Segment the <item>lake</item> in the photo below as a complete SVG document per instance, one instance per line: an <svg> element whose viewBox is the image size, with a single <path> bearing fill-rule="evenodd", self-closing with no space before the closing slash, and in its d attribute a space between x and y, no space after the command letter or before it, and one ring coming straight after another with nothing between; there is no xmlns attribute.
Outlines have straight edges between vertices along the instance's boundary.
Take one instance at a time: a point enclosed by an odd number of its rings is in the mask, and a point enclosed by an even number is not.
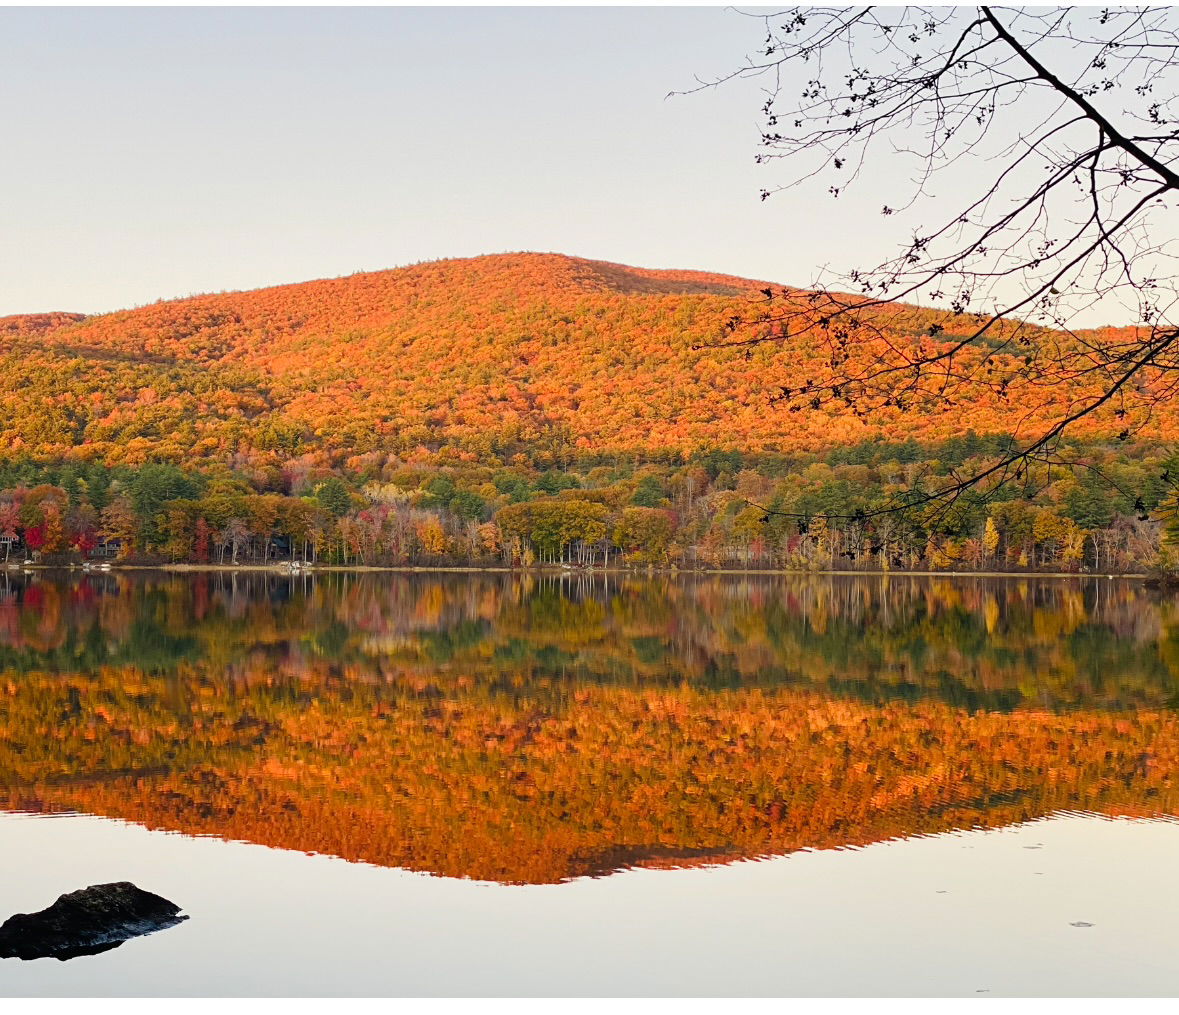
<svg viewBox="0 0 1179 1015"><path fill-rule="evenodd" d="M1170 995L1179 991L1179 960L1169 934L1179 888L1179 602L1132 581L905 577L703 576L651 580L613 575L129 573L57 575L0 575L0 842L7 865L0 921L90 884L128 880L181 906L189 920L91 956L0 960L0 993L8 995Z"/></svg>

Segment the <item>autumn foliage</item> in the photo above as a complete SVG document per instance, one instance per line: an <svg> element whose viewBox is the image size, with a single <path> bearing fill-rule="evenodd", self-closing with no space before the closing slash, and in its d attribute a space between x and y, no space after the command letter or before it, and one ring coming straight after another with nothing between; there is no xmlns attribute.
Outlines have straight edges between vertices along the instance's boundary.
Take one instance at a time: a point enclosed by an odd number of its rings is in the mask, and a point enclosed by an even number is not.
<svg viewBox="0 0 1179 1015"><path fill-rule="evenodd" d="M136 464L149 460L243 462L261 468L321 454L333 465L376 451L419 460L506 462L517 453L556 465L573 457L640 451L686 454L707 446L769 453L823 449L873 438L938 441L970 428L980 433L1031 432L1081 393L1075 390L1019 391L937 406L881 409L867 419L837 405L790 413L776 402L782 390L821 380L831 369L819 345L802 336L751 346L728 343L725 326L733 317L756 318L765 283L697 272L646 270L552 254L512 254L448 261L246 292L210 294L84 319L66 314L0 319L5 368L0 374L0 453ZM888 308L888 340L923 347L954 336L929 337L925 311ZM1113 436L1127 425L1111 414L1085 420L1077 434ZM1173 408L1161 406L1154 424L1162 437L1179 433Z"/></svg>

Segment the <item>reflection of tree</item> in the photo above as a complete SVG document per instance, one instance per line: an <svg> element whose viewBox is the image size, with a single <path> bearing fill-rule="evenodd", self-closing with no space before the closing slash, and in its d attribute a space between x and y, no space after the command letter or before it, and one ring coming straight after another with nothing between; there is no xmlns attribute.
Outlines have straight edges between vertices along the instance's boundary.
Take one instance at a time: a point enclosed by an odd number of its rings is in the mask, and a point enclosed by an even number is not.
<svg viewBox="0 0 1179 1015"><path fill-rule="evenodd" d="M13 581L0 597L0 669L82 672L109 665L167 672L196 661L233 677L257 663L299 671L311 660L331 661L367 679L449 681L460 672L476 683L507 688L522 679L543 683L545 695L560 703L578 684L720 688L788 686L817 688L870 701L937 699L971 709L1163 706L1179 695L1179 660L1172 648L1175 608L1131 584L961 581L912 578L696 578L680 582L520 578L508 576L323 576L313 579L217 574L196 579L106 577L71 583Z"/></svg>

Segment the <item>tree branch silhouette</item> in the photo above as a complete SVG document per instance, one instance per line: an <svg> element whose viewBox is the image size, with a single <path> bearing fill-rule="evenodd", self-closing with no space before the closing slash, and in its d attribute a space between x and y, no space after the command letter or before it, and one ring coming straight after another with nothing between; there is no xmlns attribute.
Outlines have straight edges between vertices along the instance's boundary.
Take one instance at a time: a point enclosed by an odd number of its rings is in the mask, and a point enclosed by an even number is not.
<svg viewBox="0 0 1179 1015"><path fill-rule="evenodd" d="M907 190L891 195L880 209L898 228L898 252L877 263L853 267L806 290L767 288L745 317L731 319L717 345L751 345L805 340L821 352L822 366L768 397L789 412L849 411L865 421L892 420L984 400L1007 414L1015 440L1008 453L967 475L953 476L933 489L905 493L877 511L949 509L967 490L986 497L995 487L1026 475L1031 464L1057 461L1060 441L1078 421L1091 416L1121 441L1144 431L1154 407L1172 397L1179 382L1177 291L1172 264L1176 255L1179 134L1179 8L1037 9L980 7L799 7L759 17L766 27L765 46L743 66L698 88L751 77L766 85L759 162L786 166L791 178L761 195L824 185L833 201L864 185L870 169L874 188L907 171ZM1122 328L1080 328L1076 321L1099 314L1134 322Z"/></svg>

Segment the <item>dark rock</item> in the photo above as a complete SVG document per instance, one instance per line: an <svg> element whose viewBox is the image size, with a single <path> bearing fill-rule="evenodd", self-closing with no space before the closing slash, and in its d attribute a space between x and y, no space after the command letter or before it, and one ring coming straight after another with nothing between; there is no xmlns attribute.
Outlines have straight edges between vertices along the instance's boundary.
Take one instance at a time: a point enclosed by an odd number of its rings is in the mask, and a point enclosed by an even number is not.
<svg viewBox="0 0 1179 1015"><path fill-rule="evenodd" d="M30 959L52 957L62 960L107 951L130 939L168 928L188 919L174 903L127 882L92 886L60 896L52 906L33 914L15 914L0 926L0 958Z"/></svg>

